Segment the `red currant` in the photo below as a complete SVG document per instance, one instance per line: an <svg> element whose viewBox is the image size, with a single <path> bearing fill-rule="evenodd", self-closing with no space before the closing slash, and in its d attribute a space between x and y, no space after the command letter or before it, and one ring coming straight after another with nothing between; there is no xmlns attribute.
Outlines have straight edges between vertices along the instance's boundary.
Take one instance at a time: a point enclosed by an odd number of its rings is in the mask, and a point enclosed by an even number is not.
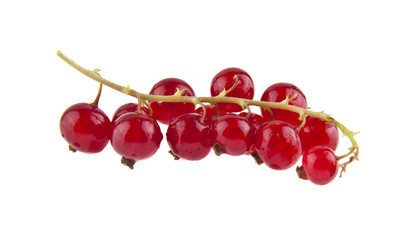
<svg viewBox="0 0 406 240"><path fill-rule="evenodd" d="M226 89L226 91L233 87L237 80L241 82L230 92L225 96L231 97L235 97L249 99L253 99L254 95L254 84L251 78L248 73L241 69L237 68L226 68L215 75L211 83L211 96L217 96ZM237 112L242 111L241 106L231 103L218 103L218 105L222 111L227 112Z"/></svg>
<svg viewBox="0 0 406 240"><path fill-rule="evenodd" d="M334 151L337 148L339 140L339 133L337 127L331 123L327 123L323 120L318 118L307 116L305 125L299 130L299 135L301 139L302 147L303 152L304 152L315 146L325 146L330 148Z"/></svg>
<svg viewBox="0 0 406 240"><path fill-rule="evenodd" d="M138 110L138 104L132 103L128 103L119 107L114 113L111 121L114 122L121 116L127 113L136 113ZM141 109L141 113L147 115L149 114L149 109L146 107L144 105Z"/></svg>
<svg viewBox="0 0 406 240"><path fill-rule="evenodd" d="M250 113L249 117L247 119L252 125L252 127L256 130L264 123L267 121L264 117L260 115L255 113ZM238 114L240 116L245 117L249 114L246 112L242 112Z"/></svg>
<svg viewBox="0 0 406 240"><path fill-rule="evenodd" d="M208 123L213 123L215 119L216 119L221 115L227 114L225 112L221 111L220 110L220 115L218 110L216 107L209 105L204 105L205 109L206 109L206 113L204 121ZM204 115L203 109L204 108L200 107L193 112Z"/></svg>
<svg viewBox="0 0 406 240"><path fill-rule="evenodd" d="M199 160L207 156L210 152L212 146L210 136L210 126L207 122L202 122L201 120L203 116L201 114L193 113L189 113L180 116L176 118L169 124L166 135L169 146L173 153L177 156L184 159L191 160Z"/></svg>
<svg viewBox="0 0 406 240"><path fill-rule="evenodd" d="M339 165L337 161L337 157L335 155L333 150L327 147L323 146L317 146L310 149L304 154L302 159L303 167L305 174L310 181L318 185L323 185L327 184L333 180L336 176L338 172Z"/></svg>
<svg viewBox="0 0 406 240"><path fill-rule="evenodd" d="M62 115L60 122L60 131L64 139L70 144L71 150L75 151L77 150L86 153L97 153L102 151L109 142L111 122L105 113L99 108L93 105L86 103L79 103L69 107Z"/></svg>
<svg viewBox="0 0 406 240"><path fill-rule="evenodd" d="M135 160L142 160L151 157L158 149L163 138L159 125L153 118L143 114L131 113L127 113L116 120L112 125L111 145L116 152L125 158Z"/></svg>
<svg viewBox="0 0 406 240"><path fill-rule="evenodd" d="M214 121L212 125L212 133L211 135L212 141L215 145L215 150L217 155L224 153L235 156L241 155L247 152L253 143L254 135L255 130L249 122L243 117L236 115L224 115Z"/></svg>
<svg viewBox="0 0 406 240"><path fill-rule="evenodd" d="M261 101L277 102L281 102L287 98L292 98L296 93L296 97L289 102L289 105L305 108L307 107L307 103L306 98L302 91L294 85L289 83L278 83L272 85L265 90L261 98ZM299 114L287 110L271 109L273 114L271 116L268 110L261 109L262 114L264 118L270 120L271 118L275 120L279 120L287 122L294 126L298 126L301 122L298 118L299 118Z"/></svg>
<svg viewBox="0 0 406 240"><path fill-rule="evenodd" d="M254 144L257 152L259 156L266 165L272 169L281 170L287 169L293 166L299 159L302 153L300 139L298 134L293 127L289 124L285 122L275 120L265 123L260 126L256 132Z"/></svg>
<svg viewBox="0 0 406 240"><path fill-rule="evenodd" d="M249 117L247 119L251 124L255 131L264 123L266 122L265 117L264 119L261 115L254 113L250 113ZM260 164L263 162L256 157L256 151L254 143L253 143L250 148L248 152L246 152L246 155L251 155L254 157L258 164ZM247 118L246 117L248 113L246 112L242 112L237 115Z"/></svg>
<svg viewBox="0 0 406 240"><path fill-rule="evenodd" d="M193 112L195 109L195 105L192 103L163 102L157 102L153 101L149 103L153 112L153 117L160 122L164 124L169 124L174 118L183 114ZM184 81L180 79L174 78L168 78L160 81L154 85L150 92L151 95L171 95L175 94L179 90L185 90L183 96L195 96L194 92L190 85Z"/></svg>

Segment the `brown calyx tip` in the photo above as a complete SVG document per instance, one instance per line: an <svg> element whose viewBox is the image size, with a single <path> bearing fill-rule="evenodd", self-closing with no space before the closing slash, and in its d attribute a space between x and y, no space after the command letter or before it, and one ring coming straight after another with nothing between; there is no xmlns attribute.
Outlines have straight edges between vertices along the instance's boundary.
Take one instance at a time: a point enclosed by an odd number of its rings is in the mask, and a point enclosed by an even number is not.
<svg viewBox="0 0 406 240"><path fill-rule="evenodd" d="M258 154L257 152L253 151L249 151L250 154L254 159L258 165L260 165L264 163L262 159Z"/></svg>
<svg viewBox="0 0 406 240"><path fill-rule="evenodd" d="M308 180L308 178L302 166L298 167L300 166L297 166L296 171L299 178L303 180Z"/></svg>
<svg viewBox="0 0 406 240"><path fill-rule="evenodd" d="M213 150L216 155L219 156L225 153L226 153L226 152L222 146L220 144L216 143L213 145Z"/></svg>
<svg viewBox="0 0 406 240"><path fill-rule="evenodd" d="M69 145L69 151L73 152L73 153L77 152L77 149L75 148L71 145Z"/></svg>
<svg viewBox="0 0 406 240"><path fill-rule="evenodd" d="M175 154L171 149L169 152L174 158L174 160L178 160L181 158Z"/></svg>
<svg viewBox="0 0 406 240"><path fill-rule="evenodd" d="M134 165L136 162L135 160L123 157L122 156L121 163L124 165L128 167L133 170L134 169Z"/></svg>

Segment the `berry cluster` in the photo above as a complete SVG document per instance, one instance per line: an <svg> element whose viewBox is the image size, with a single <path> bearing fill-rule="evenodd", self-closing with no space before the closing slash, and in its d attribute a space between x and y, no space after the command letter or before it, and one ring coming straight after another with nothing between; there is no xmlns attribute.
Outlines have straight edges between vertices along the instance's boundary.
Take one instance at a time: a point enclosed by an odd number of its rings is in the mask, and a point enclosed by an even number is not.
<svg viewBox="0 0 406 240"><path fill-rule="evenodd" d="M277 83L270 86L263 92L260 103L261 114L252 112L249 105L253 105L254 84L249 74L240 68L228 68L219 72L212 80L210 89L212 97L197 98L191 86L183 80L175 78L168 78L160 81L153 86L149 94L141 94L134 91L134 95L138 98L138 103L128 103L119 107L110 119L98 106L102 85L94 103L80 103L69 107L63 114L60 121L60 130L63 137L69 144L70 150L88 153L96 153L102 151L109 142L113 148L122 158L122 163L132 168L135 162L149 158L157 151L163 139L160 124L168 125L166 135L167 142L175 159L184 159L194 161L204 159L213 149L216 155L227 154L234 156L251 154L259 164L263 163L271 169L282 170L291 168L302 158L302 165L296 169L299 177L320 185L329 184L336 176L341 165L344 171L347 163L340 165L338 161L343 157L336 157L334 152L338 145L339 134L337 126L342 130L347 131L345 127L327 116L322 119L308 114L306 97L297 86L287 83ZM350 153L356 153L350 161L356 159L358 152L358 146L352 136L350 138L353 143L353 149ZM121 91L128 93L128 88ZM72 65L76 64L65 60ZM197 104L202 105L196 109ZM60 57L66 57L60 53ZM96 71L95 76L99 76Z"/></svg>

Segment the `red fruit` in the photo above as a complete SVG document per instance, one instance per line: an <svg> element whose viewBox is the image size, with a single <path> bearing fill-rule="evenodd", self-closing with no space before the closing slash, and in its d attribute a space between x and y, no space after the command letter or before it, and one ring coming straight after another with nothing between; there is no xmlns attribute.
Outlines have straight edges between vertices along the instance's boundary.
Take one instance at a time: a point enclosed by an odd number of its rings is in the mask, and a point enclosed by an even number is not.
<svg viewBox="0 0 406 240"><path fill-rule="evenodd" d="M220 111L220 115L219 113L217 108L213 106L209 105L204 105L205 109L206 109L206 113L204 121L208 123L212 123L221 115L225 115L227 113ZM203 115L204 112L203 111L202 107L199 107L193 112Z"/></svg>
<svg viewBox="0 0 406 240"><path fill-rule="evenodd" d="M293 97L296 93L296 98L289 102L289 105L305 108L307 107L307 103L306 98L302 91L294 85L289 83L278 83L272 85L265 90L261 98L261 101L276 102L281 102L287 98ZM261 112L265 119L270 120L271 118L274 120L279 120L287 122L294 126L298 126L301 122L298 118L299 118L299 114L290 111L275 109L271 108L273 115L272 117L268 110L262 109L261 108Z"/></svg>
<svg viewBox="0 0 406 240"><path fill-rule="evenodd" d="M264 123L268 121L260 115L255 113L251 113L247 120L251 123L253 128L256 130ZM237 115L244 117L245 119L248 113L246 112L242 112Z"/></svg>
<svg viewBox="0 0 406 240"><path fill-rule="evenodd" d="M202 116L201 114L193 113L189 113L180 116L176 118L169 124L166 135L168 144L173 154L181 158L189 160L199 160L207 156L210 152L212 146L210 136L210 125L205 122L201 122Z"/></svg>
<svg viewBox="0 0 406 240"><path fill-rule="evenodd" d="M303 169L308 179L312 182L318 185L323 185L327 184L333 180L336 176L338 172L339 165L336 157L333 150L327 147L323 146L317 146L308 150L303 156L302 162L303 164Z"/></svg>
<svg viewBox="0 0 406 240"><path fill-rule="evenodd" d="M315 146L325 146L330 148L334 151L337 148L339 140L339 133L337 127L331 123L327 123L323 120L318 118L312 117L307 116L305 125L300 129L299 134L301 139L302 147L303 152L304 152Z"/></svg>
<svg viewBox="0 0 406 240"><path fill-rule="evenodd" d="M114 122L121 116L127 113L136 113L138 110L138 104L132 103L128 103L119 107L114 113L111 121ZM149 109L146 107L144 105L141 109L141 113L147 115L149 115Z"/></svg>
<svg viewBox="0 0 406 240"><path fill-rule="evenodd" d="M266 122L265 118L262 117L262 116L255 113L251 113L247 120L250 122L255 131L265 122ZM254 144L252 144L248 152L246 152L246 155L250 155L254 156L253 154L257 153L256 152L256 150ZM248 113L246 112L242 112L237 115L244 117L245 119Z"/></svg>
<svg viewBox="0 0 406 240"><path fill-rule="evenodd" d="M97 153L102 151L109 142L111 122L105 113L99 108L87 103L79 103L69 107L62 115L60 122L60 131L64 139L70 144L71 150L75 151L77 150L86 153Z"/></svg>
<svg viewBox="0 0 406 240"><path fill-rule="evenodd" d="M293 126L285 122L275 120L270 122L265 123L259 127L255 134L255 138L254 145L259 156L266 165L272 169L281 170L287 169L291 167L296 164L300 157L302 153L301 144L300 139L298 134L293 127Z"/></svg>
<svg viewBox="0 0 406 240"><path fill-rule="evenodd" d="M240 80L240 84L236 86L233 90L226 95L228 97L235 97L249 99L253 99L254 95L254 84L251 78L248 73L241 69L237 68L226 68L218 73L213 79L211 83L211 96L218 96L224 90L229 90L235 84L236 80ZM218 105L222 111L227 112L238 112L243 110L240 105L229 103L218 103Z"/></svg>
<svg viewBox="0 0 406 240"><path fill-rule="evenodd" d="M212 132L211 137L212 141L217 149L215 149L218 156L222 153L227 153L227 154L236 156L241 155L247 152L253 143L254 133L255 131L251 124L243 117L236 115L225 115L215 120L212 126Z"/></svg>
<svg viewBox="0 0 406 240"><path fill-rule="evenodd" d="M163 102L157 102L153 101L149 103L153 112L153 117L161 123L165 124L169 124L174 118L183 114L192 112L195 110L195 106L193 103ZM186 90L182 96L195 96L194 92L190 85L184 81L180 79L174 78L168 78L160 81L154 85L149 94L156 95L171 95L175 94L179 90Z"/></svg>
<svg viewBox="0 0 406 240"><path fill-rule="evenodd" d="M113 123L112 128L111 145L116 152L125 158L133 160L142 160L151 157L158 149L163 138L159 125L153 118L143 114L131 113L127 113L119 118Z"/></svg>

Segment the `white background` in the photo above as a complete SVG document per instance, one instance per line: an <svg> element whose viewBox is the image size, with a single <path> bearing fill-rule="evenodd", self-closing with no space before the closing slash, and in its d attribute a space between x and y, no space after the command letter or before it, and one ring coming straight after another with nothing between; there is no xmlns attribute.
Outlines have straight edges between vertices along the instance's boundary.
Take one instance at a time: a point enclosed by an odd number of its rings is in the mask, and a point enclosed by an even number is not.
<svg viewBox="0 0 406 240"><path fill-rule="evenodd" d="M405 239L405 131L404 89L406 56L406 9L402 1L219 1L36 1L3 1L0 5L0 96L1 100L0 215L0 239L306 239L366 239L370 238ZM350 165L344 177L322 187L298 179L294 169L281 172L256 165L250 157L216 157L213 153L200 162L173 161L169 155L166 140L162 141L160 151L150 159L137 163L133 172L121 165L119 156L108 146L101 154L93 155L69 152L59 132L59 118L67 107L78 102L92 102L99 84L72 69L55 55L57 48L88 69L100 68L103 77L142 92L148 92L155 82L167 77L176 77L189 81L198 96L208 96L211 78L221 69L233 66L245 69L252 77L256 85L255 99L259 99L267 86L277 82L291 82L301 88L313 110L324 110L353 130L361 132L357 137L360 147L360 160ZM111 117L117 107L134 99L105 87L99 106ZM342 154L350 144L344 137L339 150Z"/></svg>

